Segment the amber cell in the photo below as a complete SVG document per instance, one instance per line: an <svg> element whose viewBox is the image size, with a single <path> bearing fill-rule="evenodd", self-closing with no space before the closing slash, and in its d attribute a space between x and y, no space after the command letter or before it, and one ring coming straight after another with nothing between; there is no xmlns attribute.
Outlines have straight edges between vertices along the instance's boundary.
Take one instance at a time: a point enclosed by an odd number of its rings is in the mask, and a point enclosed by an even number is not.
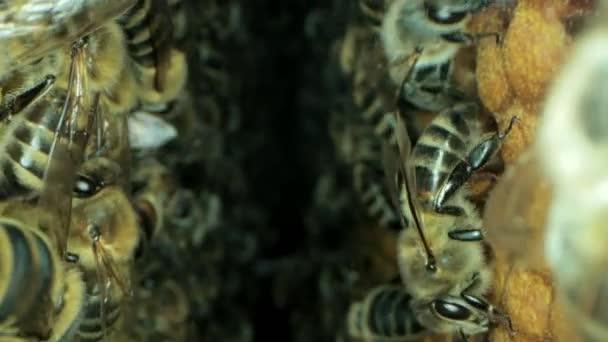
<svg viewBox="0 0 608 342"><path fill-rule="evenodd" d="M498 44L491 40L481 40L477 46L477 74L478 90L481 101L496 117L500 127L504 129L515 114L520 119L504 142L501 152L506 168L488 199L484 216L484 223L488 240L494 251L496 268L492 299L495 304L510 315L515 332L511 332L503 325L499 325L490 330L489 341L576 341L572 326L559 305L551 273L544 260L545 219L551 198L551 190L538 168L537 156L533 148L538 116L542 107L546 90L567 57L572 38L569 26L571 19L588 12L591 7L591 1L560 0L556 1L534 0L521 0L512 8L496 6L479 14L471 24L471 28L475 33L490 32L503 32L503 40Z"/></svg>

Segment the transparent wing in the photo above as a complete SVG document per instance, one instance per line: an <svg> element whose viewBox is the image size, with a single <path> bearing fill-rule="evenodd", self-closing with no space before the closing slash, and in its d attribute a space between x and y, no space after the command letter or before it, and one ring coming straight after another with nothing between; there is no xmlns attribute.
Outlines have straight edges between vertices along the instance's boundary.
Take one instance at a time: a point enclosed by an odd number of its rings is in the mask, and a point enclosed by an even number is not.
<svg viewBox="0 0 608 342"><path fill-rule="evenodd" d="M2 72L7 72L22 65L28 64L42 57L60 46L67 46L79 38L84 36L123 13L134 4L136 0L118 0L114 1L102 0L12 0L4 2L0 1L0 64Z"/></svg>
<svg viewBox="0 0 608 342"><path fill-rule="evenodd" d="M57 126L54 139L49 152L49 158L43 180L43 185L37 206L49 213L48 220L45 225L56 239L60 253L65 254L68 239L73 185L75 181L77 167L82 163L84 156L84 149L86 145L92 128L95 99L91 99L91 93L88 89L87 82L85 75L86 59L84 46L85 42L82 40L75 44L70 68L68 89L64 105Z"/></svg>
<svg viewBox="0 0 608 342"><path fill-rule="evenodd" d="M422 228L423 222L416 221L422 218L421 217L415 191L416 178L415 173L409 161L412 150L411 140L407 131L404 119L399 111L394 113L395 121L395 131L398 144L400 162L398 166L398 175L397 179L399 190L399 198L400 208L410 224L417 225Z"/></svg>

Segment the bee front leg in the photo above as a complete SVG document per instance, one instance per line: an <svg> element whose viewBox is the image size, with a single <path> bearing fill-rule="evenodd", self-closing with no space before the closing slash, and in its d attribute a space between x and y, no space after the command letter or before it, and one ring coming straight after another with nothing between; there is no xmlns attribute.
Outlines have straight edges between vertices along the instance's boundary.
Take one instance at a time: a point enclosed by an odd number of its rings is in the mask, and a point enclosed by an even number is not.
<svg viewBox="0 0 608 342"><path fill-rule="evenodd" d="M488 37L494 37L497 45L502 43L502 34L497 32L490 32L475 34L470 34L465 32L459 31L454 31L448 33L442 34L441 37L445 40L449 42L455 43L459 43L467 45L477 44L481 39Z"/></svg>
<svg viewBox="0 0 608 342"><path fill-rule="evenodd" d="M466 342L468 342L468 338L467 336L462 329L459 329L459 333L461 340L461 341Z"/></svg>
<svg viewBox="0 0 608 342"><path fill-rule="evenodd" d="M438 195L434 203L435 211L441 213L443 209L444 205L457 189L461 187L465 182L469 180L473 173L483 167L499 149L503 141L511 131L515 122L519 120L519 116L513 116L507 128L504 132L498 132L490 137L482 141L474 147L465 160L458 164L454 169L446 181L442 188L438 191Z"/></svg>

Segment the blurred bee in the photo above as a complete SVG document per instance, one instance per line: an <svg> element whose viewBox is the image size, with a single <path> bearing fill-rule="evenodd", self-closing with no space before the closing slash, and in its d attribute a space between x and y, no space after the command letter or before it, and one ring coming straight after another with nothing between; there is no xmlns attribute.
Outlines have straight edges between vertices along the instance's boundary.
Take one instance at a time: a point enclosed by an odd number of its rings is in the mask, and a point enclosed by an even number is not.
<svg viewBox="0 0 608 342"><path fill-rule="evenodd" d="M606 188L608 181L608 166L605 161L608 154L608 104L605 95L608 90L608 26L602 21L597 26L590 29L580 37L569 60L550 91L538 133L538 152L541 168L553 187L553 199L549 209L546 229L545 256L555 276L559 292L572 319L580 329L585 341L602 341L608 338L607 270L608 265L605 246L608 241L608 230L606 226L608 203ZM602 14L597 17L605 18L606 6L604 1ZM559 134L567 129L568 135Z"/></svg>
<svg viewBox="0 0 608 342"><path fill-rule="evenodd" d="M348 312L347 323L347 329L348 335L362 341L387 341L391 340L408 341L414 341L429 333L416 321L416 318L410 307L411 296L406 291L403 286L397 285L385 285L374 288L360 302L356 302L351 305Z"/></svg>
<svg viewBox="0 0 608 342"><path fill-rule="evenodd" d="M130 295L131 278L130 270L135 251L141 238L138 217L120 182L123 177L121 165L110 159L102 157L86 160L78 171L79 176L75 184L70 237L67 247L84 271L87 284L88 299L86 311L78 333L82 340L98 340L107 335L107 329L117 321L123 299Z"/></svg>
<svg viewBox="0 0 608 342"><path fill-rule="evenodd" d="M186 33L187 24L186 11L185 6L183 0L168 0L169 9L172 15L173 33L173 39L176 41L180 41L185 37Z"/></svg>
<svg viewBox="0 0 608 342"><path fill-rule="evenodd" d="M434 332L459 332L463 337L488 331L490 322L502 321L511 326L509 317L483 298L491 286L492 270L486 256L481 220L477 209L467 197L468 193L467 184L476 171L483 167L500 147L502 141L509 132L516 118L514 117L506 131L499 134L495 120L489 115L483 115L476 103L460 103L442 111L422 133L413 150L400 111L395 112L396 128L399 152L387 153L386 167L388 175L394 175L392 186L393 199L400 210L403 229L398 238L397 255L401 276L407 291L412 297L410 305L418 322L427 329Z"/></svg>
<svg viewBox="0 0 608 342"><path fill-rule="evenodd" d="M391 205L389 195L386 191L384 181L385 177L382 168L382 141L375 136L370 128L365 124L354 122L339 122L349 120L345 118L338 118L338 114L333 114L330 130L336 147L343 160L352 165L353 175L353 184L361 202L365 208L368 215L382 226L395 228L399 227L399 221L394 209Z"/></svg>
<svg viewBox="0 0 608 342"><path fill-rule="evenodd" d="M192 311L190 307L189 294L185 288L172 279L166 276L162 276L157 279L147 279L138 290L136 294L136 301L138 304L131 309L134 321L128 328L129 340L144 341L167 341L171 340L182 341L188 340L188 335L190 326L188 321ZM164 273L159 270L159 273Z"/></svg>
<svg viewBox="0 0 608 342"><path fill-rule="evenodd" d="M134 206L138 214L139 221L139 225L142 231L140 245L135 257L141 257L144 251L146 251L154 237L158 235L166 224L167 224L170 204L174 198L177 190L177 184L170 170L158 161L152 158L139 161L133 179Z"/></svg>
<svg viewBox="0 0 608 342"><path fill-rule="evenodd" d="M384 15L385 0L358 0L359 8L363 16L372 28L378 31L381 30L382 23Z"/></svg>
<svg viewBox="0 0 608 342"><path fill-rule="evenodd" d="M142 105L145 111L166 111L166 106L177 98L185 83L187 71L187 64L183 53L173 48L173 29L167 0L137 0L134 6L129 9L119 20L126 37L126 47L134 65L138 86L137 91Z"/></svg>
<svg viewBox="0 0 608 342"><path fill-rule="evenodd" d="M437 112L463 99L464 93L452 86L453 62L454 56L463 45L473 43L482 37L489 36L500 37L497 33L472 35L464 31L472 13L486 6L489 1L479 0L394 0L387 6L382 25L381 35L385 53L389 64L389 71L394 83L399 84L406 79L402 94L407 108L416 111L426 111Z"/></svg>

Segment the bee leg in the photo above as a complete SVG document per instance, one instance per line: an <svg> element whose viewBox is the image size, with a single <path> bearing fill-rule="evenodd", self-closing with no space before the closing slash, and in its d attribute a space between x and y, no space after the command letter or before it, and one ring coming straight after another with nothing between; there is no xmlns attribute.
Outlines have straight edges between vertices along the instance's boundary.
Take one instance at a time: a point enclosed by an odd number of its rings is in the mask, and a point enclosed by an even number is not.
<svg viewBox="0 0 608 342"><path fill-rule="evenodd" d="M451 85L449 85L445 87L445 92L448 97L454 100L454 102L462 101L466 100L467 96L465 93L458 88Z"/></svg>
<svg viewBox="0 0 608 342"><path fill-rule="evenodd" d="M494 184L498 181L498 176L494 173L485 172L481 172L479 173L475 173L470 176L471 180L478 181L488 181Z"/></svg>
<svg viewBox="0 0 608 342"><path fill-rule="evenodd" d="M473 44L477 44L481 39L488 37L494 37L497 45L502 43L502 34L497 32L489 32L477 34L473 35L465 32L459 31L454 31L448 33L442 34L441 37L445 40L449 42L456 43L461 43L467 45Z"/></svg>
<svg viewBox="0 0 608 342"><path fill-rule="evenodd" d="M507 327L512 335L516 332L513 328L512 322L508 314L504 313L491 304L483 298L472 295L466 293L470 287L472 287L475 282L475 279L472 284L466 289L461 293L461 297L465 300L465 302L474 308L486 314L490 321L494 322L499 321L503 322Z"/></svg>
<svg viewBox="0 0 608 342"><path fill-rule="evenodd" d="M14 114L21 112L25 107L44 96L51 88L55 81L55 75L47 75L42 82L23 92L11 99L8 99L0 103L0 120L4 120L9 119Z"/></svg>
<svg viewBox="0 0 608 342"><path fill-rule="evenodd" d="M470 152L466 160L458 164L454 169L446 181L444 186L438 191L438 195L434 205L436 211L439 212L445 203L457 189L461 187L472 175L476 171L482 168L491 159L501 146L502 142L512 130L514 123L518 121L520 117L513 116L506 130L502 133L498 132L489 138L482 141Z"/></svg>
<svg viewBox="0 0 608 342"><path fill-rule="evenodd" d="M449 232L448 235L452 240L464 241L468 242L469 241L482 241L484 238L482 231L479 229L454 229Z"/></svg>
<svg viewBox="0 0 608 342"><path fill-rule="evenodd" d="M468 338L462 329L459 329L459 333L460 337L463 342L468 342Z"/></svg>

